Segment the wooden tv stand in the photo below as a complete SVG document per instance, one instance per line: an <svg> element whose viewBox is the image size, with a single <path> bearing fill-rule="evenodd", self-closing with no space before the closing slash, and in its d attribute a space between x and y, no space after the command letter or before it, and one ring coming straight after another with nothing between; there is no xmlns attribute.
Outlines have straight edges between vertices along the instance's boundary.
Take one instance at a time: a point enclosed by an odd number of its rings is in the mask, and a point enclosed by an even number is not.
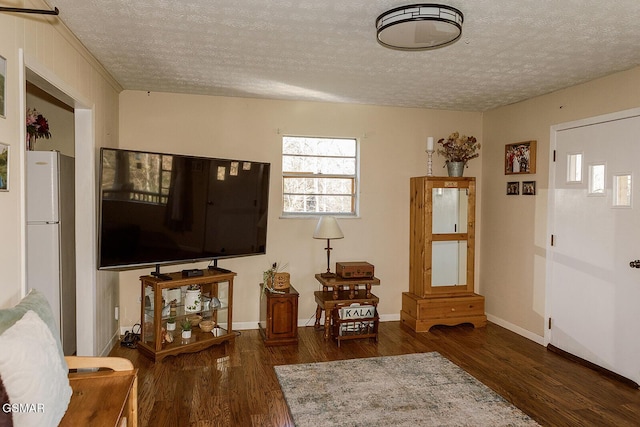
<svg viewBox="0 0 640 427"><path fill-rule="evenodd" d="M169 273L170 281L150 275L140 277L142 301L141 306L141 330L140 341L137 345L139 352L158 362L167 356L200 351L214 345L222 343L235 338L232 325L233 280L237 273L212 269L205 269L202 276L186 277L180 272ZM163 290L179 289L190 285L200 285L202 294L218 298L221 303L221 307L211 307L195 311L186 311L183 298L177 305L176 328L173 332L173 342L163 342L161 333L167 328L168 314L163 316L162 310L170 301L163 302ZM199 327L192 327L192 337L186 340L181 337L181 323L188 315L199 314L205 319L211 319L217 322L219 327L210 332L202 332Z"/></svg>

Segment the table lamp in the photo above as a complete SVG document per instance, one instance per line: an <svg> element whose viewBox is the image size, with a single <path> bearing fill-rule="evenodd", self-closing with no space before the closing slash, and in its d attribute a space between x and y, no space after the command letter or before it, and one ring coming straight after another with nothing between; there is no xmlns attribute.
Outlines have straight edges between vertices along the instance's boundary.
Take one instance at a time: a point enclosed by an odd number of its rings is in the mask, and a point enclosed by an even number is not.
<svg viewBox="0 0 640 427"><path fill-rule="evenodd" d="M330 239L340 239L344 237L335 217L329 216L322 216L319 221L313 234L313 238L318 239L327 239L327 247L325 248L327 252L327 272L320 275L323 277L333 277L336 275L330 271L330 253L331 249L330 244Z"/></svg>

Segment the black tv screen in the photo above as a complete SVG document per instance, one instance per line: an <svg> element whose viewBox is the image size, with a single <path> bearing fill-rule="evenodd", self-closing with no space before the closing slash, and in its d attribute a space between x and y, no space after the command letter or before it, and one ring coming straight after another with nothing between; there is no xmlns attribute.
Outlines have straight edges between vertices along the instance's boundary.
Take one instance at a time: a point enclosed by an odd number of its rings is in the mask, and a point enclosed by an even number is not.
<svg viewBox="0 0 640 427"><path fill-rule="evenodd" d="M270 163L136 151L119 149L101 148L100 159L99 255L99 269L121 269L154 265L169 264L262 254L266 251L268 201Z"/></svg>

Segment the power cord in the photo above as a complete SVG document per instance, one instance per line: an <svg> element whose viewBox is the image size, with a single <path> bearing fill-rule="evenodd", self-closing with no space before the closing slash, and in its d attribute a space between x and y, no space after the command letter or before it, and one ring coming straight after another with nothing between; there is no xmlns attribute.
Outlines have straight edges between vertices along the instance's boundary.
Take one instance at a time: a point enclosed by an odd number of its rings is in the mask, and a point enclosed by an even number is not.
<svg viewBox="0 0 640 427"><path fill-rule="evenodd" d="M125 334L120 343L122 346L134 349L137 348L137 343L140 339L141 325L137 323L132 327L132 331L126 331Z"/></svg>

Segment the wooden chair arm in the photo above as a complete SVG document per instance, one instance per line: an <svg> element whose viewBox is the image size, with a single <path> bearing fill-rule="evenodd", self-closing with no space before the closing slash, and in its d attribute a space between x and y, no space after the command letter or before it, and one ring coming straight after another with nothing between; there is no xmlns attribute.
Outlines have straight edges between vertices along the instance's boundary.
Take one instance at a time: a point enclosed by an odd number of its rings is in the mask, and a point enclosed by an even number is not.
<svg viewBox="0 0 640 427"><path fill-rule="evenodd" d="M125 358L115 357L103 357L81 356L64 356L69 369L79 369L102 368L112 369L114 371L125 371L134 370L134 367L131 361Z"/></svg>
<svg viewBox="0 0 640 427"><path fill-rule="evenodd" d="M73 394L66 413L60 424L63 427L70 427L92 425L119 427L123 425L137 427L138 423L137 402L137 370L129 359L117 357L103 357L65 356L69 370L76 370L105 368L113 371L83 372L69 372L69 379Z"/></svg>

